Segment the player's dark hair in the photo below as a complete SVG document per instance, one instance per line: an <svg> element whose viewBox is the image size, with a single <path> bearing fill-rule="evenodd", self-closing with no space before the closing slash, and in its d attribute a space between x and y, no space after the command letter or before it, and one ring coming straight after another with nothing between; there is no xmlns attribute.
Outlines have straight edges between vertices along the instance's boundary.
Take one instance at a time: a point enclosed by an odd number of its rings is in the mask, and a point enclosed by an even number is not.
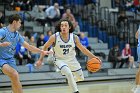
<svg viewBox="0 0 140 93"><path fill-rule="evenodd" d="M73 24L71 23L72 22L67 19L61 19L56 26L55 30L56 28L56 32L61 32L60 25L61 27L61 22L66 21L68 22L70 29L69 28L69 33L72 33L74 30Z"/></svg>
<svg viewBox="0 0 140 93"><path fill-rule="evenodd" d="M20 15L16 14L12 14L14 15L10 15L8 21L10 25L11 23L12 25L13 21L17 21L21 20L21 19Z"/></svg>

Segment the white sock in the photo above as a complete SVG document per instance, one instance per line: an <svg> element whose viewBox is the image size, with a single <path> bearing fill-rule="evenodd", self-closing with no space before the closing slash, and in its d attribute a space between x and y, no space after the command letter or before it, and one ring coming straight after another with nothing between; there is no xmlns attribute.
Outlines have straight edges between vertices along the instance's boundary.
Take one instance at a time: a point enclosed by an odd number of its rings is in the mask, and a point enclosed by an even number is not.
<svg viewBox="0 0 140 93"><path fill-rule="evenodd" d="M74 92L78 91L77 85L75 80L74 79L73 75L70 69L66 66L61 69L62 74L66 76L68 80L68 83L71 88L73 91Z"/></svg>

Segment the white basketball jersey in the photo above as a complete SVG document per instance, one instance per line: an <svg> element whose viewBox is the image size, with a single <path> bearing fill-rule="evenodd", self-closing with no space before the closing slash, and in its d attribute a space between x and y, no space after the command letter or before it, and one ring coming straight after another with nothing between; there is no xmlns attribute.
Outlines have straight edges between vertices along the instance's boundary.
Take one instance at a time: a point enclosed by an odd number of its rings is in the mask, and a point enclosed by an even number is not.
<svg viewBox="0 0 140 93"><path fill-rule="evenodd" d="M54 56L56 59L57 61L57 59L60 60L73 60L74 59L76 54L75 49L75 47L74 34L72 33L69 34L69 40L67 42L63 41L61 37L59 32L58 31L55 35L56 41L55 42L55 46L53 48L54 52Z"/></svg>

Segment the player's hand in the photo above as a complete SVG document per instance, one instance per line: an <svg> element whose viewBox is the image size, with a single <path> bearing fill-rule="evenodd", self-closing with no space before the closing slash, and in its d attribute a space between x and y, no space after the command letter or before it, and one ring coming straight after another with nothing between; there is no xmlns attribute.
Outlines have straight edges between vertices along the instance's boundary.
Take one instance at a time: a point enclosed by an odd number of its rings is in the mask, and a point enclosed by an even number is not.
<svg viewBox="0 0 140 93"><path fill-rule="evenodd" d="M101 59L98 57L94 57L97 59L102 63Z"/></svg>
<svg viewBox="0 0 140 93"><path fill-rule="evenodd" d="M41 54L46 55L53 54L53 51L44 51L42 50Z"/></svg>
<svg viewBox="0 0 140 93"><path fill-rule="evenodd" d="M42 63L42 61L38 60L35 64L35 65L37 68L41 67Z"/></svg>
<svg viewBox="0 0 140 93"><path fill-rule="evenodd" d="M3 48L4 47L11 45L11 43L9 42L4 42L0 44Z"/></svg>

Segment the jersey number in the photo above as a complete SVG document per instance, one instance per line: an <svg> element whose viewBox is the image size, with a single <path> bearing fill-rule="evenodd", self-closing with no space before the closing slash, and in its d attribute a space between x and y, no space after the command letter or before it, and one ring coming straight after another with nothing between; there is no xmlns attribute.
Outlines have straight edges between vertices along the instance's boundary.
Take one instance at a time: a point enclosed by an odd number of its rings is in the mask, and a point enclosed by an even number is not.
<svg viewBox="0 0 140 93"><path fill-rule="evenodd" d="M69 49L63 49L63 55L65 55L69 53Z"/></svg>

